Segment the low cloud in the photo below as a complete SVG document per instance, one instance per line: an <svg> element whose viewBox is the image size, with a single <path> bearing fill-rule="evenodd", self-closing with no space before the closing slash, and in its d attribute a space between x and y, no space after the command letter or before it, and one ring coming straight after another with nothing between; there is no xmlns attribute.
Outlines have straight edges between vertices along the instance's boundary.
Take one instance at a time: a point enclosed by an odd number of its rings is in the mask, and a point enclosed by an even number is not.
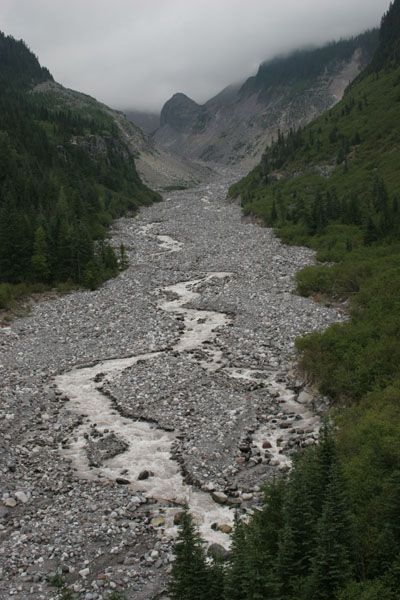
<svg viewBox="0 0 400 600"><path fill-rule="evenodd" d="M216 0L84 0L2 0L0 14L3 32L23 39L58 81L64 85L91 95L115 108L135 108L157 112L174 92L183 92L201 104L229 84L243 80L254 73L261 62L277 54L310 44L319 44L356 34L378 25L389 4L389 0L291 0Z"/></svg>

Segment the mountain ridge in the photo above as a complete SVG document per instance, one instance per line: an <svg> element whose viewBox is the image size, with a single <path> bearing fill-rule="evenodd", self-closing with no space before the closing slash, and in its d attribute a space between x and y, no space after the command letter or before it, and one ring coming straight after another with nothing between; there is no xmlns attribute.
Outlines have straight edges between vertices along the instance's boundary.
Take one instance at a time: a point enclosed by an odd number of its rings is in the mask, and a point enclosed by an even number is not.
<svg viewBox="0 0 400 600"><path fill-rule="evenodd" d="M161 112L160 128L152 135L154 139L168 149L191 158L252 167L257 163L265 146L277 137L278 131L284 132L304 125L333 105L342 97L346 87L368 63L377 44L378 30L372 30L359 36L327 45L317 49L300 50L285 57L278 57L260 65L258 73L240 85L229 86L201 106L183 94L174 94L165 104Z"/></svg>

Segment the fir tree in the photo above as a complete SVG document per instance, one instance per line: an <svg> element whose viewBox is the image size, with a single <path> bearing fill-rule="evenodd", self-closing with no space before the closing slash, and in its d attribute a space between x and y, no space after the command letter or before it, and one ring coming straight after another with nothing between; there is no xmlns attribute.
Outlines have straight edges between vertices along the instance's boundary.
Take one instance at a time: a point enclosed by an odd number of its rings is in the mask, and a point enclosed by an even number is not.
<svg viewBox="0 0 400 600"><path fill-rule="evenodd" d="M35 236L33 250L33 254L31 259L34 276L38 281L46 282L48 280L50 272L49 263L48 248L45 233L43 227L41 226L35 231Z"/></svg>
<svg viewBox="0 0 400 600"><path fill-rule="evenodd" d="M312 562L312 570L307 586L306 597L315 600L334 600L338 590L344 587L351 577L353 561L352 548L354 541L354 530L352 520L344 490L344 481L336 460L331 466L329 473L329 482L327 486L320 519L318 523L315 553Z"/></svg>
<svg viewBox="0 0 400 600"><path fill-rule="evenodd" d="M225 600L242 600L245 596L245 592L247 573L245 565L246 547L246 541L245 524L241 521L236 512L235 516L234 527L232 535L232 541L228 567L225 575L224 596Z"/></svg>
<svg viewBox="0 0 400 600"><path fill-rule="evenodd" d="M173 548L173 553L175 557L171 574L172 579L169 585L169 592L171 600L208 600L210 573L206 560L200 536L186 505L183 512L180 522L178 536Z"/></svg>

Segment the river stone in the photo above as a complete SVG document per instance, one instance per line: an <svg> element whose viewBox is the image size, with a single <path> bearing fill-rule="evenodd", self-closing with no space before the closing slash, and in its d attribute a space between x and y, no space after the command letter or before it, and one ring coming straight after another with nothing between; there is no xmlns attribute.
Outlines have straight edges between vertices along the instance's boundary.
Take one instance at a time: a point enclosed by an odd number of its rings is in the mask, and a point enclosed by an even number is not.
<svg viewBox="0 0 400 600"><path fill-rule="evenodd" d="M224 561L228 559L231 553L227 550L221 545L217 543L212 543L209 547L207 551L207 555L217 560L221 560Z"/></svg>
<svg viewBox="0 0 400 600"><path fill-rule="evenodd" d="M312 395L307 392L303 390L299 395L297 399L297 402L304 404L310 403L312 399Z"/></svg>
<svg viewBox="0 0 400 600"><path fill-rule="evenodd" d="M12 508L16 506L17 502L14 498L9 497L4 500L4 504L6 507L10 507Z"/></svg>
<svg viewBox="0 0 400 600"><path fill-rule="evenodd" d="M230 506L236 506L241 504L242 502L242 498L238 497L232 498L233 497L228 497L230 498L227 498L226 504Z"/></svg>
<svg viewBox="0 0 400 600"><path fill-rule="evenodd" d="M139 481L148 479L150 475L150 472L148 470L144 470L140 472L137 478Z"/></svg>
<svg viewBox="0 0 400 600"><path fill-rule="evenodd" d="M173 520L174 525L179 525L181 521L184 514L184 512L182 511L178 511L180 512L175 513Z"/></svg>
<svg viewBox="0 0 400 600"><path fill-rule="evenodd" d="M0 519L6 519L9 513L8 509L4 506L0 506Z"/></svg>
<svg viewBox="0 0 400 600"><path fill-rule="evenodd" d="M243 493L242 497L244 501L247 501L252 499L253 498L253 494L251 493Z"/></svg>
<svg viewBox="0 0 400 600"><path fill-rule="evenodd" d="M307 438L303 443L304 446L308 446L313 445L317 442L316 441L314 438Z"/></svg>
<svg viewBox="0 0 400 600"><path fill-rule="evenodd" d="M124 478L118 477L116 479L116 483L120 485L127 485L131 483L130 480Z"/></svg>
<svg viewBox="0 0 400 600"><path fill-rule="evenodd" d="M223 533L228 534L232 531L232 527L230 525L224 524L219 524L217 528L217 530Z"/></svg>
<svg viewBox="0 0 400 600"><path fill-rule="evenodd" d="M225 493L221 492L213 492L211 495L212 499L217 503L222 505L227 503L228 497Z"/></svg>
<svg viewBox="0 0 400 600"><path fill-rule="evenodd" d="M164 525L165 521L163 517L161 516L155 516L151 521L151 525L154 527L159 527L163 525Z"/></svg>
<svg viewBox="0 0 400 600"><path fill-rule="evenodd" d="M21 491L18 491L14 494L17 499L18 500L24 504L28 502L28 497L25 492Z"/></svg>

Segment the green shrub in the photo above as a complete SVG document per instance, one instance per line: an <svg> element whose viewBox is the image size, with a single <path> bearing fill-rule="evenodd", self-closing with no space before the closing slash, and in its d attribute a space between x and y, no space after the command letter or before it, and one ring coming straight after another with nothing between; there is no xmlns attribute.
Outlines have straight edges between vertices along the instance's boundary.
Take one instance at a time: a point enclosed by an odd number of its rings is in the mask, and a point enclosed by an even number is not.
<svg viewBox="0 0 400 600"><path fill-rule="evenodd" d="M0 308L9 308L12 299L11 286L8 284L0 284Z"/></svg>

